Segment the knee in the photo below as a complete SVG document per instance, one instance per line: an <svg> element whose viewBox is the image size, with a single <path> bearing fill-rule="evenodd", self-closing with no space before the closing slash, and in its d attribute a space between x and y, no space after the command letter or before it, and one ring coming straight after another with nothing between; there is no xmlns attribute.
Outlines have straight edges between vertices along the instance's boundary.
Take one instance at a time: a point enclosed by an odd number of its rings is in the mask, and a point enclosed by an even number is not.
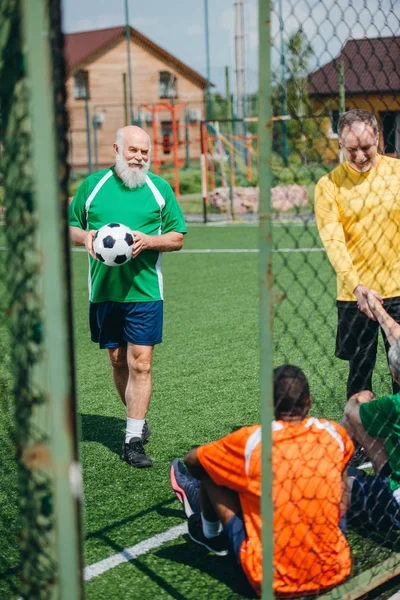
<svg viewBox="0 0 400 600"><path fill-rule="evenodd" d="M118 352L112 352L114 353L109 353L109 358L112 369L119 372L126 371L128 367L127 362L126 353Z"/></svg>
<svg viewBox="0 0 400 600"><path fill-rule="evenodd" d="M129 366L129 370L135 375L141 376L143 377L150 376L151 370L151 361L145 359L137 358L130 361Z"/></svg>

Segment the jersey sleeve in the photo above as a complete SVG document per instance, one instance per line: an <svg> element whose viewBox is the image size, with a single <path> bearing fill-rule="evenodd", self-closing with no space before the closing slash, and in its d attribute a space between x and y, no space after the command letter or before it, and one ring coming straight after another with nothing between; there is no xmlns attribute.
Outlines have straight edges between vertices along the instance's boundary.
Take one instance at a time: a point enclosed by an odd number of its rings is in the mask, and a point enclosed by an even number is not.
<svg viewBox="0 0 400 600"><path fill-rule="evenodd" d="M373 437L387 437L392 434L397 434L400 438L400 399L396 396L385 396L379 399L364 403L360 407L360 415L361 421L366 432Z"/></svg>
<svg viewBox="0 0 400 600"><path fill-rule="evenodd" d="M224 486L239 492L244 491L248 488L249 482L249 478L246 473L245 462L245 451L246 443L250 434L258 427L244 427L215 442L202 446L197 449L197 457L203 467L211 478L217 485Z"/></svg>
<svg viewBox="0 0 400 600"><path fill-rule="evenodd" d="M88 195L88 182L86 178L78 188L74 196L69 209L69 225L81 228L81 229L86 230L87 226L87 223L85 206Z"/></svg>
<svg viewBox="0 0 400 600"><path fill-rule="evenodd" d="M325 248L330 262L336 273L338 278L342 280L344 288L352 295L354 290L361 282L359 276L348 251L343 226L341 221L339 208L335 196L335 184L330 180L328 176L324 176L318 182L315 191L315 213L318 230L323 244Z"/></svg>
<svg viewBox="0 0 400 600"><path fill-rule="evenodd" d="M162 211L162 233L176 232L181 233L186 233L186 226L183 214L175 195L170 185L166 183L166 187L163 194L165 201L165 205Z"/></svg>

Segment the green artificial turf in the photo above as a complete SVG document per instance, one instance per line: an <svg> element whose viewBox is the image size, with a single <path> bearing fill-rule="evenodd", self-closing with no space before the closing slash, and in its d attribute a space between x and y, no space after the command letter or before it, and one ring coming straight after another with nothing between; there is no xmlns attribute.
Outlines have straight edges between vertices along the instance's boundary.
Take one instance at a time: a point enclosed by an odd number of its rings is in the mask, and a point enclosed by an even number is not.
<svg viewBox="0 0 400 600"><path fill-rule="evenodd" d="M146 447L155 464L152 469L134 470L119 459L124 433L125 413L114 389L106 354L90 342L87 320L87 256L77 252L73 254L73 292L74 340L81 438L80 447L84 478L84 516L85 562L91 564L184 522L183 513L169 486L169 463L175 456L182 458L192 447L221 437L239 426L259 422L259 342L258 253L176 253L163 256L165 296L164 342L155 349L153 373L154 388L148 419L152 434ZM274 253L274 365L289 362L301 366L309 377L313 399L312 414L340 420L345 401L346 363L334 358L336 317L335 298L335 278L325 253L318 252ZM132 598L152 599L157 598L234 600L245 597L237 575L226 560L212 556L180 537L86 583L87 598L97 600ZM1 533L12 531L9 535L0 535L0 556L8 556L8 569L18 568L17 536L16 475L10 434L3 424L1 432L8 440L0 449L0 457L5 465L1 494L8 497ZM258 227L235 225L224 227L193 225L188 228L184 249L258 249ZM321 247L315 226L274 226L274 249L317 248ZM350 538L357 572L385 558L391 551L352 532ZM376 393L389 391L390 379L381 347L375 375ZM0 583L0 598L9 598L17 577L8 571L6 582ZM5 385L1 393L9 403L10 366L6 359L1 371ZM8 345L6 341L3 354L7 357Z"/></svg>

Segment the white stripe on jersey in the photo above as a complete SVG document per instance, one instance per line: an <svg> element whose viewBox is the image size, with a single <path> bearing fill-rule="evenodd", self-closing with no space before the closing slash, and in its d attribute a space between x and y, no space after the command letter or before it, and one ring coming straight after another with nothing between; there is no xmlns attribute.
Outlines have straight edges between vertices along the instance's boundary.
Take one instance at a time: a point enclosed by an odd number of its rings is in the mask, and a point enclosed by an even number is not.
<svg viewBox="0 0 400 600"><path fill-rule="evenodd" d="M161 214L165 206L165 200L158 189L147 175L146 181L156 200L156 201L160 208L160 224L158 232L158 236L162 234L162 218ZM163 253L159 252L159 256L156 265L156 269L158 280L161 299L164 299L163 294L163 279L161 267L161 262L162 254Z"/></svg>
<svg viewBox="0 0 400 600"><path fill-rule="evenodd" d="M322 422L318 419L314 417L310 417L307 421L304 426L306 427L310 427L314 424L318 429L325 430L336 440L342 452L344 452L344 448L345 449L343 440L340 434L330 422Z"/></svg>
<svg viewBox="0 0 400 600"><path fill-rule="evenodd" d="M100 180L95 187L91 193L86 201L85 206L86 216L87 224L88 222L88 214L90 206L91 203L101 188L112 175L113 171L110 169Z"/></svg>
<svg viewBox="0 0 400 600"><path fill-rule="evenodd" d="M261 440L261 427L260 427L250 435L246 443L245 450L245 467L246 475L249 476L249 469L251 457L254 450L258 444Z"/></svg>

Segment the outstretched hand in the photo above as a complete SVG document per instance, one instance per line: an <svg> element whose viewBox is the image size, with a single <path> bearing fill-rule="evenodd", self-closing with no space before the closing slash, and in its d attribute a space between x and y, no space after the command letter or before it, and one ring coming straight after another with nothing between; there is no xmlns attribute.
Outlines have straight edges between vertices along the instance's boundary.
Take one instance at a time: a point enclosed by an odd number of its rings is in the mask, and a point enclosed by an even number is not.
<svg viewBox="0 0 400 600"><path fill-rule="evenodd" d="M354 293L357 299L357 303L358 309L366 314L369 318L373 320L377 320L377 316L376 316L378 308L382 305L383 299L379 293L372 289L367 288L361 284L355 288Z"/></svg>

